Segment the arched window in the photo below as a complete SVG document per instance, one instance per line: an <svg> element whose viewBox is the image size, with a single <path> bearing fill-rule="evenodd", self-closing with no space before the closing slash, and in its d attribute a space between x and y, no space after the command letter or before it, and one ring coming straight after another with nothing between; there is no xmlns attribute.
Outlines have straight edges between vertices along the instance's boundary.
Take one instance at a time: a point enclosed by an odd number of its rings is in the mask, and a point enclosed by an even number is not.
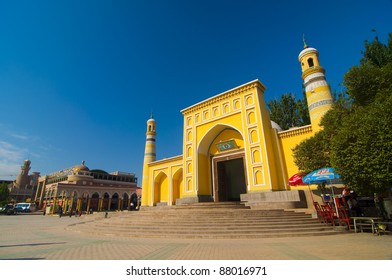
<svg viewBox="0 0 392 280"><path fill-rule="evenodd" d="M313 58L309 58L308 61L308 65L309 67L313 67L314 65Z"/></svg>

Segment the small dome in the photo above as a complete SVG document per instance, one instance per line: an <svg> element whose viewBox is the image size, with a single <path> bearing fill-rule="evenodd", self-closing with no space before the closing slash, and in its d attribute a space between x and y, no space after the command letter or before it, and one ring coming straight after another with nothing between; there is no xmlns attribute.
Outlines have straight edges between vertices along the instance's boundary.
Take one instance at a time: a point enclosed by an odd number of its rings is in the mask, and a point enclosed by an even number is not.
<svg viewBox="0 0 392 280"><path fill-rule="evenodd" d="M284 130L275 122L271 120L271 124L272 128L277 130L279 132Z"/></svg>
<svg viewBox="0 0 392 280"><path fill-rule="evenodd" d="M306 54L310 53L314 53L318 54L318 53L317 49L309 47L308 47L304 49L300 52L300 53L298 57L298 58L300 61L302 57Z"/></svg>
<svg viewBox="0 0 392 280"><path fill-rule="evenodd" d="M155 120L152 113L151 112L150 118L147 122L147 123L154 122L155 122Z"/></svg>
<svg viewBox="0 0 392 280"><path fill-rule="evenodd" d="M79 171L89 171L89 169L86 165L85 167L85 160L84 162L83 160L81 165L77 165L72 168L73 172L73 173L77 173Z"/></svg>

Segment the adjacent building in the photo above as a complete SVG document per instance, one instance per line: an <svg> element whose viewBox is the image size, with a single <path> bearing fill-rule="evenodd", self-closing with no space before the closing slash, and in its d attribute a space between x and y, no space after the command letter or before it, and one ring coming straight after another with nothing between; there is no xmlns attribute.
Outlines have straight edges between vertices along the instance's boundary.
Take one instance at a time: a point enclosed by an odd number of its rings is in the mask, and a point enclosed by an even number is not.
<svg viewBox="0 0 392 280"><path fill-rule="evenodd" d="M90 170L83 160L82 164L61 170L39 178L38 185L35 196L35 201L40 208L44 208L48 213L55 213L61 206L63 213L78 211L87 212L93 211L127 210L137 206L141 194L140 190L137 186L137 179L134 173L120 172L117 171L109 173L103 170L97 169Z"/></svg>

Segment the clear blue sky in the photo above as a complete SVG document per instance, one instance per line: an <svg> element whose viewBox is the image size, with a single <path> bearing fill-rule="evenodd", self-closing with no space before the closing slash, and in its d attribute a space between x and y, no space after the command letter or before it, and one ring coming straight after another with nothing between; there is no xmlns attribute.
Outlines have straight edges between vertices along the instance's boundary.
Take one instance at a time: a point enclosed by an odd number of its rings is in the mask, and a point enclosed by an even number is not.
<svg viewBox="0 0 392 280"><path fill-rule="evenodd" d="M183 120L180 110L227 90L258 78L267 88L265 95L266 101L291 92L302 98L301 88L302 84L300 67L297 57L303 46L301 35L305 34L308 45L319 50L321 63L327 71L326 76L333 89L338 89L344 74L350 67L359 63L365 40L372 40L376 34L372 29L376 29L379 38L385 43L388 32L392 32L392 0L356 1L252 1L248 0L234 1L135 0L123 1L76 0L72 1L0 1L0 179L15 179L5 174L18 174L24 159L31 159L32 170L46 174L78 164L84 159L89 169L135 172L141 183L146 124L152 110L157 123L157 159L181 155Z"/></svg>

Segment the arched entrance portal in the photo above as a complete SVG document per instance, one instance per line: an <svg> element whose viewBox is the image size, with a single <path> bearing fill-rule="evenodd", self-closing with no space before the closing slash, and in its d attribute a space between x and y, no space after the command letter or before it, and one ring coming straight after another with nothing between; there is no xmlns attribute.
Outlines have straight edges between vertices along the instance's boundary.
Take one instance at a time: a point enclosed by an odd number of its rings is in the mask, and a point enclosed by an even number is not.
<svg viewBox="0 0 392 280"><path fill-rule="evenodd" d="M199 146L198 153L198 166L197 170L198 182L198 194L199 198L209 196L214 202L223 201L240 201L240 195L247 192L247 186L246 165L243 135L236 128L220 124L211 128L204 136Z"/></svg>

